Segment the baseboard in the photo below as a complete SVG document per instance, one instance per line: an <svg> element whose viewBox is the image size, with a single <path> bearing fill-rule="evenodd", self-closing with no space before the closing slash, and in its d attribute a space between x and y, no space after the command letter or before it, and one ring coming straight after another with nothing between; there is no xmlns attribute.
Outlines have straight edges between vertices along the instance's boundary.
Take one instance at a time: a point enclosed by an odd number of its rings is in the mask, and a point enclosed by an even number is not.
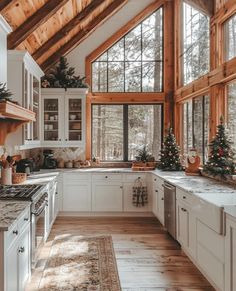
<svg viewBox="0 0 236 291"><path fill-rule="evenodd" d="M87 217L100 217L104 216L111 217L155 217L152 212L76 212L60 211L58 215L59 217L62 216L68 216Z"/></svg>

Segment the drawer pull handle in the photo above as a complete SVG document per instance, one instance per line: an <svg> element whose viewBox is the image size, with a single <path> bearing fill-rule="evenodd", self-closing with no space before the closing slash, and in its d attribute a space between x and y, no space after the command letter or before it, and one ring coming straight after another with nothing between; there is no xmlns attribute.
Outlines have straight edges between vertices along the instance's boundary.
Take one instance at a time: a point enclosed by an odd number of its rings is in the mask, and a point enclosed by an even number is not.
<svg viewBox="0 0 236 291"><path fill-rule="evenodd" d="M16 231L13 231L13 234L18 235L18 230L14 230Z"/></svg>
<svg viewBox="0 0 236 291"><path fill-rule="evenodd" d="M156 193L158 193L158 190L155 190Z"/></svg>
<svg viewBox="0 0 236 291"><path fill-rule="evenodd" d="M20 247L19 252L20 253L24 253L25 249L24 247Z"/></svg>
<svg viewBox="0 0 236 291"><path fill-rule="evenodd" d="M182 208L180 209L184 212L188 211L184 208Z"/></svg>
<svg viewBox="0 0 236 291"><path fill-rule="evenodd" d="M29 221L29 218L24 218L24 221Z"/></svg>

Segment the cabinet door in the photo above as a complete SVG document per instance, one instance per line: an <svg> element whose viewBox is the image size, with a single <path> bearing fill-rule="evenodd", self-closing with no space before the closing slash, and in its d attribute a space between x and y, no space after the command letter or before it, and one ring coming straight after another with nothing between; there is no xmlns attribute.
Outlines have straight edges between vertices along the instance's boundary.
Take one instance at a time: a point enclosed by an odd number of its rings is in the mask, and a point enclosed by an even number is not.
<svg viewBox="0 0 236 291"><path fill-rule="evenodd" d="M64 184L63 199L63 211L91 211L91 183L87 181L83 182L83 181L78 182L80 183L68 184Z"/></svg>
<svg viewBox="0 0 236 291"><path fill-rule="evenodd" d="M33 99L32 105L32 109L36 116L36 120L33 122L32 123L32 139L34 142L40 140L40 119L41 121L40 114L40 81L34 76L32 76L32 101Z"/></svg>
<svg viewBox="0 0 236 291"><path fill-rule="evenodd" d="M18 262L19 282L19 291L24 291L24 288L27 281L30 275L30 226L28 226L23 233L19 239L18 248Z"/></svg>
<svg viewBox="0 0 236 291"><path fill-rule="evenodd" d="M64 95L59 96L57 95L55 96L44 96L43 99L43 105L42 128L43 134L42 139L44 143L50 145L54 145L54 144L58 145L58 142L62 144L64 137L63 130L64 126L64 120L63 122L64 117L62 113Z"/></svg>
<svg viewBox="0 0 236 291"><path fill-rule="evenodd" d="M100 182L95 182L92 187L92 210L95 211L101 211L106 212L115 211L113 212L120 211L118 212L123 211L123 188L121 184L110 183Z"/></svg>
<svg viewBox="0 0 236 291"><path fill-rule="evenodd" d="M18 290L18 240L16 240L12 245L7 252L6 259L6 291L9 291Z"/></svg>
<svg viewBox="0 0 236 291"><path fill-rule="evenodd" d="M186 207L183 205L179 203L177 203L177 238L181 245L188 248L189 244L189 213Z"/></svg>
<svg viewBox="0 0 236 291"><path fill-rule="evenodd" d="M66 102L65 107L65 143L73 145L73 144L77 145L83 141L84 115L84 99L79 97L68 95L70 96L66 96L65 101Z"/></svg>

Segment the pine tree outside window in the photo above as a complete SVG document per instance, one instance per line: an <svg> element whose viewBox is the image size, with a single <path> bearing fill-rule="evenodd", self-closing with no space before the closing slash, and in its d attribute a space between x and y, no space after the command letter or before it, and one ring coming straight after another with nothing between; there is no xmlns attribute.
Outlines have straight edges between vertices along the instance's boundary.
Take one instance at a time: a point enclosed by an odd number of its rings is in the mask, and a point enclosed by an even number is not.
<svg viewBox="0 0 236 291"><path fill-rule="evenodd" d="M225 57L225 61L228 61L235 57L236 57L236 15L235 15L225 22L224 27L224 39Z"/></svg>
<svg viewBox="0 0 236 291"><path fill-rule="evenodd" d="M236 101L236 82L229 84L227 87L227 128L229 132L229 135L232 141L232 147L235 153L236 153L236 121L235 117Z"/></svg>
<svg viewBox="0 0 236 291"><path fill-rule="evenodd" d="M155 12L140 23L111 47L92 63L92 91L95 92L163 92L163 8L161 7Z"/></svg>
<svg viewBox="0 0 236 291"><path fill-rule="evenodd" d="M185 85L197 79L205 74L209 72L210 62L210 18L187 3L183 2L182 11L182 44L181 60L182 66L182 84Z"/></svg>

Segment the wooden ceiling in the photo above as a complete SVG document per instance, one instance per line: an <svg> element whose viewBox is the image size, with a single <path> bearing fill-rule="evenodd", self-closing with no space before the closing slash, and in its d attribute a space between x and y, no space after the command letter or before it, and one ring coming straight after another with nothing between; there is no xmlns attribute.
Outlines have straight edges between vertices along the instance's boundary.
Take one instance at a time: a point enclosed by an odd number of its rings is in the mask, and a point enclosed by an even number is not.
<svg viewBox="0 0 236 291"><path fill-rule="evenodd" d="M45 71L58 61L61 55L65 55L81 42L92 32L108 18L118 11L128 0L0 0L0 12L12 27L13 31L8 37L8 49L14 49L27 50L34 58L44 71Z"/></svg>

